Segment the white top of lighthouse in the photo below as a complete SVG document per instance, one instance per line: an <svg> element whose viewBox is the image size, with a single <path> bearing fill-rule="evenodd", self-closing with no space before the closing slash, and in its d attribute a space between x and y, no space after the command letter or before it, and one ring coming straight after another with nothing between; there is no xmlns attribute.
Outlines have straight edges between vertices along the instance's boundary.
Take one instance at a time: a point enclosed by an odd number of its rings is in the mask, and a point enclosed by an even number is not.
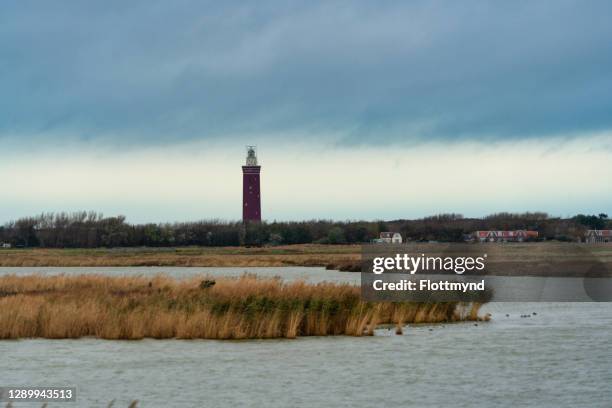
<svg viewBox="0 0 612 408"><path fill-rule="evenodd" d="M258 165L256 151L256 146L246 146L247 151L246 164L248 166L256 166Z"/></svg>

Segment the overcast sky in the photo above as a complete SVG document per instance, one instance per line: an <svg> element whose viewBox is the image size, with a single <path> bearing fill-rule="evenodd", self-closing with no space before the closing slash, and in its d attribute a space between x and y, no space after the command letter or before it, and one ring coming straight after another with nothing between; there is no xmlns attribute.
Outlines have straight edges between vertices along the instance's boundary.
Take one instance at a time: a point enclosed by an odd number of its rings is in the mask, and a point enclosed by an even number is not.
<svg viewBox="0 0 612 408"><path fill-rule="evenodd" d="M333 218L337 219L412 218L442 212L458 212L473 217L499 211L546 211L558 216L584 212L612 212L612 5L606 1L522 1L300 2L264 1L248 3L191 1L30 2L24 0L3 2L0 18L0 222L44 211L88 209L126 215L133 222L188 220L207 218L238 219L241 215L241 173L245 144L258 144L262 166L263 217L267 219Z"/></svg>

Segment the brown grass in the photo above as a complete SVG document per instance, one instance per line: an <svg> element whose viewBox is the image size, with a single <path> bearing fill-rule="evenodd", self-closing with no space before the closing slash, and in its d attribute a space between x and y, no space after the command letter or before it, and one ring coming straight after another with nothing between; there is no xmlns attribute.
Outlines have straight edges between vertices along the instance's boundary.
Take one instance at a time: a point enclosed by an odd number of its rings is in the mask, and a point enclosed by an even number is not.
<svg viewBox="0 0 612 408"><path fill-rule="evenodd" d="M134 248L96 249L0 249L0 266L9 267L72 266L186 266L214 267L303 266L316 266L339 265L358 262L360 258L360 245L327 245L305 244L301 245L256 248L234 247L194 247L172 248Z"/></svg>
<svg viewBox="0 0 612 408"><path fill-rule="evenodd" d="M261 247L214 247L77 249L0 249L0 266L10 267L76 266L190 266L213 267L265 267L288 266L322 266L332 269L348 271L361 271L361 245L335 245L303 244L296 245ZM580 270L596 261L598 266L606 265L608 272L612 275L612 244L592 245L581 245L553 242L539 242L541 243L485 244L453 244L460 254L469 251L481 256L484 252L488 254L487 270L496 274L551 276L555 274L566 276L573 276ZM434 254L447 249L447 244L428 244L412 243L398 248L408 253L427 253Z"/></svg>
<svg viewBox="0 0 612 408"><path fill-rule="evenodd" d="M299 336L328 335L371 335L379 324L431 323L480 319L478 315L479 304L442 303L424 304L403 302L375 303L364 302L360 298L360 288L351 285L325 283L313 285L302 282L285 283L278 279L262 279L252 275L217 279L213 286L202 285L202 277L179 281L160 274L154 278L138 277L114 277L99 275L61 276L23 276L8 275L0 277L0 339L30 338L76 338L90 336L106 339L174 338L185 339L203 338L208 339L292 338Z"/></svg>

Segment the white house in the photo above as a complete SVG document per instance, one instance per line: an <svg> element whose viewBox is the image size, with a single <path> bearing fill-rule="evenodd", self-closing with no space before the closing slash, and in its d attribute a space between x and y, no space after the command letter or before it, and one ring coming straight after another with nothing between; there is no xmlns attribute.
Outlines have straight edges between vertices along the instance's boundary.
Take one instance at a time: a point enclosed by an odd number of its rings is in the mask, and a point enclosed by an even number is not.
<svg viewBox="0 0 612 408"><path fill-rule="evenodd" d="M585 236L585 242L590 243L605 243L612 242L612 230L588 230Z"/></svg>
<svg viewBox="0 0 612 408"><path fill-rule="evenodd" d="M11 248L11 244L9 243L1 243L0 246L2 248Z"/></svg>
<svg viewBox="0 0 612 408"><path fill-rule="evenodd" d="M381 232L379 242L384 243L401 243L403 242L401 234L396 232Z"/></svg>

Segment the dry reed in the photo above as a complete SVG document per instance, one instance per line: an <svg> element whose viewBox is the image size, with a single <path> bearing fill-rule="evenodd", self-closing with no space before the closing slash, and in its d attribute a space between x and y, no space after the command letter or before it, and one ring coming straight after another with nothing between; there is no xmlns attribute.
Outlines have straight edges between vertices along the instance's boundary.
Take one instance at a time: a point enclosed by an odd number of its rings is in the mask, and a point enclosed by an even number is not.
<svg viewBox="0 0 612 408"><path fill-rule="evenodd" d="M293 338L300 336L335 335L371 335L379 324L432 323L481 319L477 316L481 304L445 303L420 303L398 302L379 303L363 302L360 297L360 288L346 284L321 283L316 285L303 282L286 283L278 279L264 279L246 274L239 278L223 278L205 281L206 277L177 280L160 274L154 277L115 277L99 275L60 276L46 276L36 275L22 276L8 275L0 277L0 339L30 338L76 338L90 336L107 339L177 338L182 339L214 339Z"/></svg>

